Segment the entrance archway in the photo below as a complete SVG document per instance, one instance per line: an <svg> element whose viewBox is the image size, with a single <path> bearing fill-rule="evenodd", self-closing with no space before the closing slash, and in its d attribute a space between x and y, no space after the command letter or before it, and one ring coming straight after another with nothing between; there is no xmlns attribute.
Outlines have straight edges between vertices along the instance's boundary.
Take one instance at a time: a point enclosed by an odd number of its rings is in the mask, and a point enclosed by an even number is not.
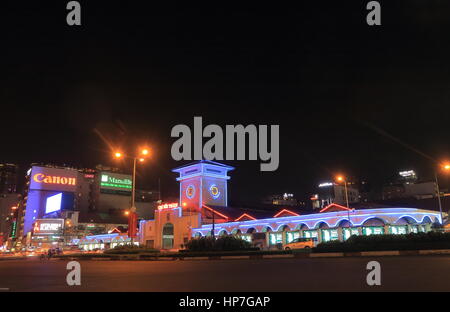
<svg viewBox="0 0 450 312"><path fill-rule="evenodd" d="M172 249L174 244L174 227L172 223L167 223L163 226L162 233L162 248L165 249Z"/></svg>

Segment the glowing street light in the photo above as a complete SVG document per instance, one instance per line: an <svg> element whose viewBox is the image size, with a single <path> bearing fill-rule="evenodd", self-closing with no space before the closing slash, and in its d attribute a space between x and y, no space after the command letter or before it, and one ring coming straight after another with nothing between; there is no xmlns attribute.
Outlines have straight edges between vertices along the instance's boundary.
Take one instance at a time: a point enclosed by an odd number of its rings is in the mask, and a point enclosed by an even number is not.
<svg viewBox="0 0 450 312"><path fill-rule="evenodd" d="M347 209L348 215L348 226L349 234L351 237L351 231L350 229L351 225L350 214L350 210L348 196L347 182L344 176L340 175L339 174L336 178L336 181L339 182L343 182L345 191L346 206L348 210Z"/></svg>
<svg viewBox="0 0 450 312"><path fill-rule="evenodd" d="M439 206L441 225L443 222L442 204L441 202L440 191L438 179L438 174L437 170L434 171L435 175L436 191L437 191L438 205ZM446 173L450 173L450 162L444 162L439 166L442 172Z"/></svg>
<svg viewBox="0 0 450 312"><path fill-rule="evenodd" d="M136 170L136 164L139 160L140 163L144 162L146 155L147 157L150 153L148 148L144 148L135 156L129 156L125 155L119 151L115 151L114 155L116 159L123 158L129 158L133 159L132 185L131 207L130 210L125 211L125 215L129 218L129 227L128 234L132 240L135 233L130 229L135 226L133 221L132 223L132 218L136 218L135 196L135 192Z"/></svg>
<svg viewBox="0 0 450 312"><path fill-rule="evenodd" d="M348 193L347 186L347 182L344 176L340 175L339 175L336 177L336 181L340 183L343 182L345 190L345 195L347 209L348 207L349 209Z"/></svg>

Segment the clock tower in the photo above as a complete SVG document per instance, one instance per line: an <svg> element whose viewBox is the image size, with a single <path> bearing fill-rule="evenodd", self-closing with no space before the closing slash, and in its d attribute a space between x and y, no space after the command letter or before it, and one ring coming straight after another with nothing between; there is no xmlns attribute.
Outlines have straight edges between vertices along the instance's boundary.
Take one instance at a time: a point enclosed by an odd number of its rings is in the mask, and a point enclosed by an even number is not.
<svg viewBox="0 0 450 312"><path fill-rule="evenodd" d="M235 168L212 161L203 160L171 170L179 174L177 180L180 184L180 188L179 205L185 209L190 209L198 211L201 211L202 205L223 206L227 206L228 202L227 195L227 183L230 178L227 173Z"/></svg>

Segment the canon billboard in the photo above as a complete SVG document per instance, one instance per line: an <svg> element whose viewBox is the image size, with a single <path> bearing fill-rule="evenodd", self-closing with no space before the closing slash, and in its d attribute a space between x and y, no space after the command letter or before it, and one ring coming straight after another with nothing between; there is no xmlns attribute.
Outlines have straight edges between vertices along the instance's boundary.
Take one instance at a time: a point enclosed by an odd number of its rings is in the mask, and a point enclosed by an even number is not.
<svg viewBox="0 0 450 312"><path fill-rule="evenodd" d="M78 171L71 169L66 169L52 168L33 166L31 171L30 180L30 190L47 190L54 191L75 192L77 187Z"/></svg>

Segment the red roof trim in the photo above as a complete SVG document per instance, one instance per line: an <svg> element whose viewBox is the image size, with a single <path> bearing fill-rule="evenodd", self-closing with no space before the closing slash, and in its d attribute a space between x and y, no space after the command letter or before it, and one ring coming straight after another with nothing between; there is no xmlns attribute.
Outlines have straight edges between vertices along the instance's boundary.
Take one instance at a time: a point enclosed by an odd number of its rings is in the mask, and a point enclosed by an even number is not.
<svg viewBox="0 0 450 312"><path fill-rule="evenodd" d="M278 212L278 213L273 216L275 218L282 214L284 212L286 212L292 214L294 216L300 216L300 215L291 211L287 209L282 209L282 210Z"/></svg>
<svg viewBox="0 0 450 312"><path fill-rule="evenodd" d="M252 216L246 213L243 214L234 221L239 221L241 219L245 216L246 216L251 219L254 220L255 220L257 219Z"/></svg>
<svg viewBox="0 0 450 312"><path fill-rule="evenodd" d="M349 211L353 210L349 208L338 204L333 203L325 207L321 210L319 211L320 213L325 211L334 206L335 207L339 208L343 210Z"/></svg>
<svg viewBox="0 0 450 312"><path fill-rule="evenodd" d="M229 217L223 214L222 214L215 210L205 205L203 205L203 207L220 216L228 220L229 218Z"/></svg>

